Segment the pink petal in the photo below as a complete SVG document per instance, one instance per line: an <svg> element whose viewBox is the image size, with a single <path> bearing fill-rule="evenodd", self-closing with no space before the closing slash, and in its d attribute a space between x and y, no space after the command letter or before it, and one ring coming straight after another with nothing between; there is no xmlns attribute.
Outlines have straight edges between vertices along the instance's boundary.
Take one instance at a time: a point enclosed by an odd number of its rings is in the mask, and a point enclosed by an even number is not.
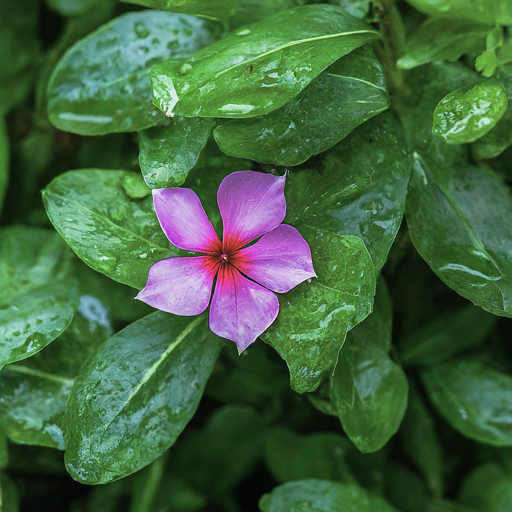
<svg viewBox="0 0 512 512"><path fill-rule="evenodd" d="M152 265L149 271L147 284L135 298L153 307L166 312L182 316L192 316L202 313L208 306L210 299L212 286L216 271L215 266L211 265L209 257L180 257L164 259L159 261Z"/></svg>
<svg viewBox="0 0 512 512"><path fill-rule="evenodd" d="M305 280L316 276L313 266L310 249L307 243L301 235L294 227L287 225L280 225L269 233L265 234L260 240L253 245L239 251L233 260L233 264L242 272L252 279L275 292L283 293L287 292Z"/></svg>
<svg viewBox="0 0 512 512"><path fill-rule="evenodd" d="M209 252L220 246L220 242L216 233L204 210L198 197L192 190L184 188L165 188L161 189L153 189L153 200L156 213L162 228L171 243L180 249L203 252Z"/></svg>
<svg viewBox="0 0 512 512"><path fill-rule="evenodd" d="M236 248L242 247L253 240L277 227L284 219L286 212L286 203L284 194L285 176L280 177L269 174L251 171L239 171L229 175L222 181L217 194L218 204L223 221L224 233L224 244Z"/></svg>
<svg viewBox="0 0 512 512"><path fill-rule="evenodd" d="M256 340L273 322L276 318L279 310L279 303L277 297L270 291L244 277L234 268L229 266L220 269L210 309L210 328L217 335L235 342L240 353Z"/></svg>

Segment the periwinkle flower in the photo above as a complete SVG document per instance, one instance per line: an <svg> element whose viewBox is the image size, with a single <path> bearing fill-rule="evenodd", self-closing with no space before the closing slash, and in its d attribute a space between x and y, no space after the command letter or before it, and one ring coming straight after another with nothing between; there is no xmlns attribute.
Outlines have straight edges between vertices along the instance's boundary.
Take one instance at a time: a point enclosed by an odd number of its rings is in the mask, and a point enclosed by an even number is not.
<svg viewBox="0 0 512 512"><path fill-rule="evenodd" d="M158 261L150 268L147 284L136 298L160 310L183 316L190 316L202 313L208 306L215 277L217 278L210 309L210 328L215 334L235 342L240 353L270 326L278 315L279 303L274 292L285 293L309 278L316 277L308 244L294 227L282 224L286 211L284 188L286 178L252 171L239 171L228 175L218 188L217 199L223 223L224 238L221 242L206 214L197 195L190 189L182 188L153 189L154 205L161 227L172 244L181 249L203 253L196 257L175 257ZM255 244L248 244L259 238Z"/></svg>

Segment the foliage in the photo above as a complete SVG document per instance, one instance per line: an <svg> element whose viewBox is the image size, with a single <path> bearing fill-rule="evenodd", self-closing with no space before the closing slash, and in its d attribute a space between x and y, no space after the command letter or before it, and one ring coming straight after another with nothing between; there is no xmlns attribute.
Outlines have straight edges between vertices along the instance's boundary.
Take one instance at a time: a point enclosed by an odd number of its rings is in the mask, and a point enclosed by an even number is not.
<svg viewBox="0 0 512 512"><path fill-rule="evenodd" d="M261 512L508 512L512 498L512 199L512 0L0 0L0 405L0 512L199 512L204 511ZM153 206L152 189L181 186L194 190L218 234L223 228L215 194L224 177L242 169L286 176L286 223L297 229L310 246L316 277L279 296L279 315L273 324L239 357L234 344L210 332L207 313L187 318L156 311L133 298L145 285L151 265L164 258L196 255L173 246L162 231Z"/></svg>

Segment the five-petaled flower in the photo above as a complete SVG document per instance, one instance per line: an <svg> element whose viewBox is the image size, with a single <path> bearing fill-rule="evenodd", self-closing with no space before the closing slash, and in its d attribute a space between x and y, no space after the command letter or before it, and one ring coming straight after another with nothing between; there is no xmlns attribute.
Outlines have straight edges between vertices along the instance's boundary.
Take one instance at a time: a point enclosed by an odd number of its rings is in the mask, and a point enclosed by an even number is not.
<svg viewBox="0 0 512 512"><path fill-rule="evenodd" d="M197 196L191 189L181 188L153 189L154 205L161 227L172 244L181 249L203 253L196 257L175 257L158 261L150 268L147 284L136 298L158 309L178 315L190 316L202 313L208 306L215 276L217 280L210 308L210 328L217 335L234 341L241 353L276 320L280 304L274 292L285 293L309 278L316 277L308 244L294 227L282 224L287 209L284 193L285 177L251 171L240 171L228 175L218 188L217 199L223 223L224 238L221 243ZM259 238L255 244L247 245Z"/></svg>

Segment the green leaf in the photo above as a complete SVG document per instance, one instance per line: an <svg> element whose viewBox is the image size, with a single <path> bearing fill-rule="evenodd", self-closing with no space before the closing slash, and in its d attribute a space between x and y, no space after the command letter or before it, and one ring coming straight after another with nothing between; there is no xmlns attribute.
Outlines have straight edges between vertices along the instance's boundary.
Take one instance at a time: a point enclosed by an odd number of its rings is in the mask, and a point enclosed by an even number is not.
<svg viewBox="0 0 512 512"><path fill-rule="evenodd" d="M0 470L4 469L7 465L9 457L9 453L7 441L7 438L4 432L0 430Z"/></svg>
<svg viewBox="0 0 512 512"><path fill-rule="evenodd" d="M349 14L357 18L361 19L365 19L369 14L370 9L371 5L371 0L329 0L329 4L337 5L341 7Z"/></svg>
<svg viewBox="0 0 512 512"><path fill-rule="evenodd" d="M430 365L439 363L451 357L464 350L481 344L496 324L496 317L471 304L454 312L447 313L438 317L407 336L399 345L401 362L406 365Z"/></svg>
<svg viewBox="0 0 512 512"><path fill-rule="evenodd" d="M408 2L420 11L431 16L441 16L449 18L461 18L489 24L507 25L512 24L512 0L408 0Z"/></svg>
<svg viewBox="0 0 512 512"><path fill-rule="evenodd" d="M304 6L281 12L263 20L239 29L195 54L181 66L173 61L156 66L151 70L154 104L168 116L176 114L188 117L253 117L273 111L287 103L303 89L330 64L358 47L379 37L379 33L335 7L324 4Z"/></svg>
<svg viewBox="0 0 512 512"><path fill-rule="evenodd" d="M457 19L431 18L424 22L407 41L406 52L397 62L398 67L405 69L410 69L432 61L441 60L455 61L465 54L483 51L486 47L486 38L489 31L489 25Z"/></svg>
<svg viewBox="0 0 512 512"><path fill-rule="evenodd" d="M0 498L1 512L18 512L19 508L19 502L18 495L16 487L14 483L6 474L0 473Z"/></svg>
<svg viewBox="0 0 512 512"><path fill-rule="evenodd" d="M244 405L227 405L217 409L210 417L202 430L188 433L172 451L170 470L173 474L181 476L191 487L210 497L212 501L218 500L227 494L249 475L261 458L263 440L264 418L251 407Z"/></svg>
<svg viewBox="0 0 512 512"><path fill-rule="evenodd" d="M382 448L397 431L407 409L408 387L407 378L402 370L379 345L378 340L381 335L378 331L377 324L365 328L364 323L356 327L347 335L347 340L340 352L335 371L331 381L331 402L347 435L360 451L364 453L374 452Z"/></svg>
<svg viewBox="0 0 512 512"><path fill-rule="evenodd" d="M130 198L126 193L123 186L123 180L132 173L124 171L113 171L90 169L69 172L55 178L42 193L48 215L57 230L82 260L94 269L121 283L140 289L145 285L149 268L153 263L164 258L178 255L178 250L169 243L158 223L151 196L141 200Z"/></svg>
<svg viewBox="0 0 512 512"><path fill-rule="evenodd" d="M263 116L252 119L239 119L227 120L215 129L214 136L221 150L230 155L245 158L249 158L265 163L286 166L299 165L311 156L325 151L343 139L358 126L370 118L388 108L388 98L382 69L370 48L364 47L356 50L333 64L306 87L302 92L283 107Z"/></svg>
<svg viewBox="0 0 512 512"><path fill-rule="evenodd" d="M315 270L318 276L309 282L304 282L283 296L280 302L280 312L275 322L262 336L263 340L277 350L288 365L292 388L299 393L315 390L323 379L333 368L336 363L340 349L343 345L347 331L359 323L371 312L376 282L375 271L370 257L361 240L353 236L343 236L324 230L316 229L303 225L299 230L310 246Z"/></svg>
<svg viewBox="0 0 512 512"><path fill-rule="evenodd" d="M280 483L303 479L314 478L352 483L356 482L345 460L346 453L350 448L349 442L343 437L334 433L317 433L304 436L300 436L289 429L281 426L267 432L265 446L265 457L267 468L276 481Z"/></svg>
<svg viewBox="0 0 512 512"><path fill-rule="evenodd" d="M412 386L409 392L409 401L407 410L400 431L401 440L405 451L421 472L425 478L430 491L437 496L442 496L443 492L443 459L442 448L434 426L434 422L419 393L416 387Z"/></svg>
<svg viewBox="0 0 512 512"><path fill-rule="evenodd" d="M220 348L219 339L208 330L205 315L194 318L172 316L161 312L156 312L132 324L105 342L84 364L74 384L66 415L66 466L72 477L81 483L100 484L119 479L137 471L155 460L172 445L195 413Z"/></svg>
<svg viewBox="0 0 512 512"><path fill-rule="evenodd" d="M388 463L385 468L384 475L386 487L386 493L392 504L396 506L401 512L426 512L429 505L430 498L429 493L422 480L417 474L401 464L392 463Z"/></svg>
<svg viewBox="0 0 512 512"><path fill-rule="evenodd" d="M132 482L132 497L129 512L149 512L154 508L154 504L163 476L168 457L168 451L151 464L136 474Z"/></svg>
<svg viewBox="0 0 512 512"><path fill-rule="evenodd" d="M70 273L70 254L56 233L40 229L19 226L3 228L0 232L0 288L2 292L0 299L0 366L32 356L59 336L70 324L78 305L78 293L76 280Z"/></svg>
<svg viewBox="0 0 512 512"><path fill-rule="evenodd" d="M144 179L148 187L155 188L175 187L183 184L189 172L197 163L199 156L209 137L213 124L214 119L175 117L164 125L147 129L139 132L139 143L140 147L139 162Z"/></svg>
<svg viewBox="0 0 512 512"><path fill-rule="evenodd" d="M498 64L496 53L493 51L486 51L477 57L475 61L475 67L477 71L481 72L482 76L488 78L493 75Z"/></svg>
<svg viewBox="0 0 512 512"><path fill-rule="evenodd" d="M490 131L506 112L508 105L508 95L502 84L496 79L488 79L473 86L461 88L451 93L441 100L435 109L432 133L441 138L449 144L461 144L473 142Z"/></svg>
<svg viewBox="0 0 512 512"><path fill-rule="evenodd" d="M9 166L10 162L9 147L9 141L7 133L6 126L4 120L0 118L0 213L1 215L4 199L6 194L9 178Z"/></svg>
<svg viewBox="0 0 512 512"><path fill-rule="evenodd" d="M63 422L66 406L74 380L15 364L6 367L0 371L0 387L2 394L0 401L0 422L10 440L16 443L45 446L64 450Z"/></svg>
<svg viewBox="0 0 512 512"><path fill-rule="evenodd" d="M140 130L156 124L164 118L152 105L150 83L148 74L150 68L159 62L172 58L186 58L213 39L206 22L191 16L166 13L159 11L146 10L125 14L104 25L71 47L56 66L49 83L48 96L49 100L48 111L51 122L59 129L85 135L100 135L108 133Z"/></svg>
<svg viewBox="0 0 512 512"><path fill-rule="evenodd" d="M82 15L91 10L98 7L98 5L104 2L106 0L46 0L46 2L50 8L54 10L63 16L75 17Z"/></svg>
<svg viewBox="0 0 512 512"><path fill-rule="evenodd" d="M494 370L476 361L455 360L447 363L426 368L421 371L421 377L430 399L445 419L457 430L465 436L483 443L499 446L512 446L512 377Z"/></svg>
<svg viewBox="0 0 512 512"><path fill-rule="evenodd" d="M362 125L340 143L322 155L313 168L307 164L299 171L290 173L286 187L287 215L285 222L292 224L304 223L319 229L325 229L344 235L356 235L364 241L378 273L382 267L402 221L411 163L408 147L402 128L391 114L384 113Z"/></svg>
<svg viewBox="0 0 512 512"><path fill-rule="evenodd" d="M300 0L241 0L234 16L229 21L229 28L231 31L247 24L249 19L251 23L262 20L276 13L296 7L301 4Z"/></svg>
<svg viewBox="0 0 512 512"><path fill-rule="evenodd" d="M161 10L188 14L208 18L214 20L224 20L230 17L234 14L240 0L184 0L123 0L121 1Z"/></svg>
<svg viewBox="0 0 512 512"><path fill-rule="evenodd" d="M415 153L415 161L411 178L406 213L410 236L415 247L432 269L444 282L458 293L484 309L496 315L512 317L512 237L507 236L512 220L512 197L507 186L489 169L475 166L460 160L448 168L441 167L440 162L434 162Z"/></svg>
<svg viewBox="0 0 512 512"><path fill-rule="evenodd" d="M262 512L294 512L310 510L316 512L350 511L365 512L395 512L394 508L381 498L368 492L363 488L356 485L337 483L324 480L309 479L290 482L275 488L270 494L266 494L260 499L259 507Z"/></svg>

